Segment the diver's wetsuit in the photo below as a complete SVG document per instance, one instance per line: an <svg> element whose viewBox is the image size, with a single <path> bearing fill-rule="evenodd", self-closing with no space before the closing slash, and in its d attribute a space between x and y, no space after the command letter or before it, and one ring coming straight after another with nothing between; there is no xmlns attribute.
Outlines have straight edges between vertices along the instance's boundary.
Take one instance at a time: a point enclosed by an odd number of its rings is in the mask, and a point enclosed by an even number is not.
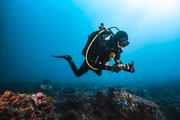
<svg viewBox="0 0 180 120"><path fill-rule="evenodd" d="M99 57L98 61L97 61L95 65L95 62L91 59L90 61L89 59L89 64L93 65L93 67L100 69L98 70L94 70L90 68L86 62L86 58L83 62L79 69L76 66L74 62L71 57L72 56L67 55L61 56L52 56L58 58L62 58L66 60L67 60L70 65L70 66L76 77L80 77L81 76L87 72L89 71L87 70L92 70L94 72L99 76L103 75L102 74L102 70L105 70L112 71L112 67L110 66L106 66L105 64L109 59L108 53L106 53L103 51ZM123 63L118 59L120 58L120 54L122 51L121 52L117 52L115 53L116 55L114 59L115 63L116 64Z"/></svg>
<svg viewBox="0 0 180 120"><path fill-rule="evenodd" d="M116 41L109 39L111 40L104 41L105 42L99 42L99 40L96 40L97 39L99 39L99 37L97 38L96 38L94 42L93 43L93 47L92 45L88 51L88 58L89 64L96 68L100 69L98 70L94 70L90 68L86 62L86 58L83 62L79 69L76 66L71 57L72 56L67 55L63 56L52 56L58 58L62 58L66 60L67 60L70 65L72 70L77 78L81 76L87 72L89 71L87 70L92 70L94 72L99 76L103 75L102 74L102 70L104 70L113 71L112 67L106 65L106 62L108 62L110 58L109 57L110 53L113 52L115 53L115 59L114 57L115 64L123 64L120 60L120 55L122 52L122 50L121 49L114 51L110 50L112 49L106 49L108 48L104 47L102 43L106 42L105 43L106 45L113 48L113 47L117 47L117 42L114 42ZM82 52L82 56L83 54L85 57L87 49L91 41L94 37L96 34L97 36L98 31L94 31L90 36L89 34L87 43L84 48ZM102 41L104 40L103 35L103 34L99 36ZM108 33L104 33L108 35L110 34ZM98 55L98 60L96 59Z"/></svg>
<svg viewBox="0 0 180 120"><path fill-rule="evenodd" d="M72 61L68 61L70 65L72 70L76 76L77 77L79 77L83 75L84 73L89 72L87 71L91 69L86 62L86 61L85 59L79 69L76 67L75 63L71 60ZM97 67L101 70L93 70L93 72L95 72L99 77L100 75L101 77L102 73L101 69L105 69L105 66L99 64L99 66L97 63L96 67Z"/></svg>

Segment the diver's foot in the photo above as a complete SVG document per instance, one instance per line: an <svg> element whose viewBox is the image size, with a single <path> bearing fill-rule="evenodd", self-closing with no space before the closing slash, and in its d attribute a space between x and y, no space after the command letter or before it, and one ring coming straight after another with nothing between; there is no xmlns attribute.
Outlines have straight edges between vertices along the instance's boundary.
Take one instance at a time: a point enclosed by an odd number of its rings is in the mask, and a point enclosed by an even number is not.
<svg viewBox="0 0 180 120"><path fill-rule="evenodd" d="M72 59L73 58L69 55L58 56L52 55L53 57L58 58L62 58L68 61L71 61Z"/></svg>

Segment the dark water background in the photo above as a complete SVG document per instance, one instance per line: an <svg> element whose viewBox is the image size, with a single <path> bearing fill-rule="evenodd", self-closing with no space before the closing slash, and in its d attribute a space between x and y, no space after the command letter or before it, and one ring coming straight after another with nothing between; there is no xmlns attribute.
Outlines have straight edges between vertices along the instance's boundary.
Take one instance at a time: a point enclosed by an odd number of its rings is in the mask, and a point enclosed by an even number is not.
<svg viewBox="0 0 180 120"><path fill-rule="evenodd" d="M21 81L15 85L20 85L21 82L25 84L31 82L36 82L44 79L48 79L57 82L72 82L100 84L106 85L126 83L135 84L162 84L173 80L173 85L177 85L180 77L179 71L180 65L179 63L180 59L180 12L180 2L177 0L162 0L150 1L137 0L132 3L131 0L117 0L113 1L109 0L105 2L94 0L89 1L71 0L0 0L0 34L0 79L2 87L4 87L3 82L12 83L15 81ZM133 74L122 71L119 73L111 73L104 71L102 76L100 77L90 71L80 78L75 77L68 64L65 60L55 59L51 57L52 54L57 55L61 55L68 54L72 56L75 63L80 66L84 58L81 54L81 51L87 40L87 36L92 32L98 29L98 25L102 22L108 27L115 26L127 32L129 36L130 45L126 48L123 49L123 53L121 59L124 63L128 63L134 59L136 72ZM6 86L7 88L11 88L11 86Z"/></svg>

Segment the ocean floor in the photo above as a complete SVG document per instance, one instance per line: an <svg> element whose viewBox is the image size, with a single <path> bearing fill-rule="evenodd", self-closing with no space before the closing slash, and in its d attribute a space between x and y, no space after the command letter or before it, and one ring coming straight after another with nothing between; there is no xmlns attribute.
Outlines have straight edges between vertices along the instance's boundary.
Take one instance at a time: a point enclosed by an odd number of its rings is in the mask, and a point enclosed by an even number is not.
<svg viewBox="0 0 180 120"><path fill-rule="evenodd" d="M51 81L47 79L48 80L43 80L39 83L18 83L1 83L2 86L0 90L0 120L180 120L180 89L177 84L177 81L170 81L166 84L160 85L144 85L124 84L113 86L97 86L92 84L64 83L51 83Z"/></svg>

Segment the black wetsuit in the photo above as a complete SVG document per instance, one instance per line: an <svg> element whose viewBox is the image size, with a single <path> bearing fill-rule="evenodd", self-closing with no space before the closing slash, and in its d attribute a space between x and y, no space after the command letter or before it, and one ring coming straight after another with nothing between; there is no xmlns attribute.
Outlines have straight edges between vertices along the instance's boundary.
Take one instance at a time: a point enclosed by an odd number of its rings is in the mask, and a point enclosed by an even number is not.
<svg viewBox="0 0 180 120"><path fill-rule="evenodd" d="M70 65L72 70L77 77L79 77L83 75L85 73L89 71L87 70L91 70L97 74L99 76L103 75L102 74L102 70L106 70L111 71L111 66L106 66L104 62L100 64L99 62L92 66L99 69L100 70L93 70L90 68L86 62L86 59L85 59L79 69L77 68L75 64L72 60L70 61L68 61ZM90 64L94 64L94 62L90 62Z"/></svg>
<svg viewBox="0 0 180 120"><path fill-rule="evenodd" d="M110 66L105 64L110 60L109 54L113 52L115 55L114 60L116 65L117 64L123 64L120 60L120 55L123 51L122 50L118 48L116 39L111 36L112 35L110 31L105 31L100 34L99 35L99 31L95 31L88 36L88 40L83 50L82 51L82 55L84 55L86 57L86 52L88 53L87 56L88 61L91 66L95 68L98 68L98 70L94 70L87 64L86 59L85 57L85 59L79 69L76 66L71 57L71 56L68 55L64 56L55 56L53 57L59 58L63 58L67 60L70 65L72 70L77 77L79 77L89 71L87 70L91 70L94 72L99 76L103 75L102 74L102 70L114 71L117 72L114 68L114 66ZM123 67L123 70L128 71L130 71L130 69L124 69ZM111 37L107 40L106 39L107 37ZM96 35L98 35L99 36L95 38ZM119 71L119 68L118 69Z"/></svg>
<svg viewBox="0 0 180 120"><path fill-rule="evenodd" d="M78 69L73 61L73 60L68 61L70 65L72 70L77 77L79 77L83 75L85 73L89 71L87 70L92 70L94 72L99 76L103 75L102 74L102 70L105 70L112 71L112 67L110 66L106 66L105 63L109 61L110 57L109 59L109 53L112 51L105 51L104 49L100 49L99 47L98 51L98 55L90 55L90 57L89 57L90 59L88 59L90 65L92 65L94 67L100 69L98 70L94 70L90 68L86 62L86 58L83 62L79 69ZM115 64L123 63L120 60L120 55L122 52L121 48L119 51L114 52L115 54L115 59L114 57ZM97 56L98 56L98 60L97 57ZM96 53L97 54L97 50Z"/></svg>
<svg viewBox="0 0 180 120"><path fill-rule="evenodd" d="M104 46L103 46L102 42L99 41L99 37L97 37L93 44L90 48L88 54L88 60L90 65L94 67L100 69L98 70L94 70L90 68L86 62L86 58L83 62L79 69L78 69L73 61L74 60L68 60L68 61L70 65L72 70L77 77L79 77L89 71L87 70L92 70L94 72L99 76L103 75L102 74L102 70L105 70L112 71L112 67L110 66L106 66L105 63L109 61L110 58L109 57L110 52L112 52L112 51L108 49ZM96 31L94 32L88 36L88 40L83 50L82 51L82 55L84 55L85 57L86 51L91 41L94 37L94 36L98 34L98 31ZM109 35L109 33L108 32L104 32L104 33L100 35L100 39L106 43L103 43L111 47L115 45L114 44L113 40L110 40L106 41L104 35ZM113 51L115 54L115 59L114 57L115 64L118 64L122 62L118 59L120 59L120 55L122 52L122 50L120 49L117 51ZM97 61L97 56L99 57Z"/></svg>
<svg viewBox="0 0 180 120"><path fill-rule="evenodd" d="M91 69L86 62L86 61L85 59L79 69L76 67L75 63L71 60L72 61L68 61L70 65L72 70L76 76L77 77L79 77L82 76L84 73L89 72L87 71ZM94 72L99 76L103 75L102 74L102 70L101 72L100 66L97 65L100 70L93 70L93 72Z"/></svg>

